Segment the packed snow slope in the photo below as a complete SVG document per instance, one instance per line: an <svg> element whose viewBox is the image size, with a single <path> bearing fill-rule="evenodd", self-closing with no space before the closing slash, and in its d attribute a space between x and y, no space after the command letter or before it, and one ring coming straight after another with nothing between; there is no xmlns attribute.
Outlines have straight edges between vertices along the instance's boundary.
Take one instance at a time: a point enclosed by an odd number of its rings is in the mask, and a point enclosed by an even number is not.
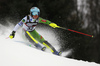
<svg viewBox="0 0 100 66"><path fill-rule="evenodd" d="M10 39L5 39L4 37L0 37L0 43L1 41L0 46L0 66L100 66L99 64L86 62L82 61L79 61L75 60L62 57L54 55L50 53L44 52L28 46L23 44L23 43L16 42Z"/></svg>
<svg viewBox="0 0 100 66"><path fill-rule="evenodd" d="M17 37L13 39L5 38L8 37L11 32L11 31L8 27L8 31L7 28L1 25L0 26L0 30L1 28L0 35L0 66L100 66L100 65L93 62L89 63L91 62L85 62L80 60L80 61L72 59L70 59L60 56L53 55L52 53L48 52L44 52L37 49L33 47L28 46L29 44L24 42L21 38L20 36L15 36Z"/></svg>

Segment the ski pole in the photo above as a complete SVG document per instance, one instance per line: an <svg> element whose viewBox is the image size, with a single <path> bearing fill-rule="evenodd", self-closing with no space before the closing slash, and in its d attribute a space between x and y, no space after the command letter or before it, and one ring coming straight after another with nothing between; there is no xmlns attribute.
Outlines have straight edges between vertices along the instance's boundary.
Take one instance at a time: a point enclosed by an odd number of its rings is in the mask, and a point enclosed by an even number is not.
<svg viewBox="0 0 100 66"><path fill-rule="evenodd" d="M4 38L6 39L10 38L8 37Z"/></svg>
<svg viewBox="0 0 100 66"><path fill-rule="evenodd" d="M58 26L60 27L57 28L59 28L70 31L77 33L88 36L93 38L93 35L91 35L80 32L70 29Z"/></svg>

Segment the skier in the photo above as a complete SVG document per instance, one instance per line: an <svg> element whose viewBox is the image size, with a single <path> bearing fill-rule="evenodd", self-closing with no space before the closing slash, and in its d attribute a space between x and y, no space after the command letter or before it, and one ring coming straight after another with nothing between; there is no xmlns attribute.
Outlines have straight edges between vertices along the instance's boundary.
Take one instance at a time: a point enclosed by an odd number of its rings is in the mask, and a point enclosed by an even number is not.
<svg viewBox="0 0 100 66"><path fill-rule="evenodd" d="M23 26L23 29L25 33L25 35L28 39L29 41L33 43L36 48L40 48L41 50L45 50L45 47L43 47L37 42L39 42L48 48L49 48L52 53L56 55L58 55L62 52L55 51L57 50L47 41L35 30L35 26L36 27L38 23L43 23L48 25L54 28L60 27L58 26L54 23L51 22L51 21L43 19L44 18L38 17L40 16L40 12L39 8L35 7L32 7L30 10L30 15L25 16L18 24L17 23L9 37L12 39L13 38L14 38L16 32L19 27Z"/></svg>

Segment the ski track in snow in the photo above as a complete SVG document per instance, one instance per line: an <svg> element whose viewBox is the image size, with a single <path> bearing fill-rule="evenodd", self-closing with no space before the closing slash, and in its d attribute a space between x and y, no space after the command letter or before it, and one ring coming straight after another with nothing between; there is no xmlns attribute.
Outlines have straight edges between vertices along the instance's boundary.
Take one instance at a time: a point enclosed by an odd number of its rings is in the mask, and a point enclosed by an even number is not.
<svg viewBox="0 0 100 66"><path fill-rule="evenodd" d="M93 62L85 62L80 60L80 61L72 59L70 59L63 57L54 55L48 51L46 52L44 52L34 48L34 46L30 47L29 45L31 44L27 42L27 43L22 39L18 33L20 33L20 28L17 34L16 32L17 37L16 35L14 39L6 39L6 37L8 37L12 30L14 26L13 25L9 27L6 27L2 25L0 25L0 42L1 40L0 47L0 66L100 66L100 65ZM37 29L44 37L44 38L48 38L49 37L49 39L46 40L50 40L52 44L55 40L56 44L53 46L57 46L58 42L59 43L56 39L57 38L52 38L55 36L53 32L51 30L47 32L47 34L51 33L52 35L49 36L51 37L47 36L44 35L46 34L44 29L43 33L44 32L43 34L42 32L42 31ZM67 55L71 52L69 51L62 54L65 54L62 56ZM55 47L58 49L59 49L59 47Z"/></svg>

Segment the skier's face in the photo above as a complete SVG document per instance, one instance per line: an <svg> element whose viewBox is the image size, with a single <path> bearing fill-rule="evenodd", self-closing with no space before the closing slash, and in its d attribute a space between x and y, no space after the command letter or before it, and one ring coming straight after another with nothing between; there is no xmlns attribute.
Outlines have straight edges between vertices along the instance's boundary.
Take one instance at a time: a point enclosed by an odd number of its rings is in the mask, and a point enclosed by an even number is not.
<svg viewBox="0 0 100 66"><path fill-rule="evenodd" d="M33 15L33 18L36 19L40 16L37 15Z"/></svg>

